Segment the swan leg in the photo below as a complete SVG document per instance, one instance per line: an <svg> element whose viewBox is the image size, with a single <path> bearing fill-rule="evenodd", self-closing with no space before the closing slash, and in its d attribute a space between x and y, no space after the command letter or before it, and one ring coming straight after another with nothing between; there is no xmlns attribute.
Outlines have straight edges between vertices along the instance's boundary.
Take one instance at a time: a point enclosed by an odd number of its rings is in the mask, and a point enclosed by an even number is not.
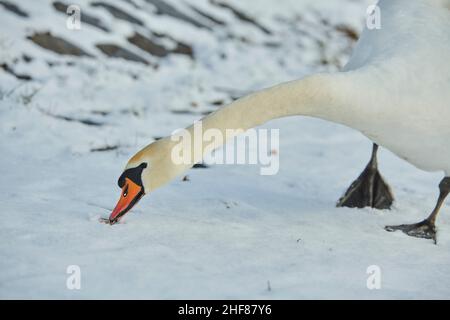
<svg viewBox="0 0 450 320"><path fill-rule="evenodd" d="M377 158L378 145L374 143L371 158L365 169L360 175L350 186L343 196L339 200L337 203L337 207L342 207L359 208L370 207L378 209L390 209L394 199L393 195L389 186L378 171Z"/></svg>
<svg viewBox="0 0 450 320"><path fill-rule="evenodd" d="M402 231L408 235L411 236L428 239L432 239L436 245L436 228L435 223L441 207L446 198L450 191L450 177L446 177L442 179L439 185L440 193L435 207L431 213L426 219L421 222L414 224L406 224L395 226L386 226L384 230L391 232L399 230Z"/></svg>

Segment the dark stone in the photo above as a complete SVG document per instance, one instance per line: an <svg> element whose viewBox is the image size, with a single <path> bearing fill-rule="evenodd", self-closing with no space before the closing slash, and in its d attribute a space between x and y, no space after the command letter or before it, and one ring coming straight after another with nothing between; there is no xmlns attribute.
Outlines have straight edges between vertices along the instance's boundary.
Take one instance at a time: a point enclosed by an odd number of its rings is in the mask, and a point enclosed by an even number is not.
<svg viewBox="0 0 450 320"><path fill-rule="evenodd" d="M152 33L153 36L157 38L167 39L173 42L175 42L176 46L174 49L170 50L159 44L147 37L137 32L131 36L127 38L129 42L143 50L155 56L160 57L164 57L172 53L178 54L182 54L187 55L193 58L193 52L192 47L184 43L178 41L169 36L163 34L157 33Z"/></svg>
<svg viewBox="0 0 450 320"><path fill-rule="evenodd" d="M143 50L155 56L162 57L166 56L170 53L166 48L162 46L157 44L150 39L144 36L139 33L134 33L133 35L127 38L128 41Z"/></svg>
<svg viewBox="0 0 450 320"><path fill-rule="evenodd" d="M132 6L136 9L138 10L142 8L139 6L131 0L122 0Z"/></svg>
<svg viewBox="0 0 450 320"><path fill-rule="evenodd" d="M193 25L199 28L203 28L206 29L211 30L211 28L182 13L172 6L160 0L146 0L146 1L154 6L157 10L156 14L170 16L177 19L184 21Z"/></svg>
<svg viewBox="0 0 450 320"><path fill-rule="evenodd" d="M61 38L53 36L48 32L44 32L42 33L36 33L26 38L30 40L36 44L46 49L57 53L62 55L85 56L93 57L75 45Z"/></svg>
<svg viewBox="0 0 450 320"><path fill-rule="evenodd" d="M48 113L46 113L47 115L52 117L56 119L62 120L70 122L78 122L85 125L92 126L100 126L104 125L104 123L96 121L89 119L79 119L67 116L61 115L56 115Z"/></svg>
<svg viewBox="0 0 450 320"><path fill-rule="evenodd" d="M142 63L148 65L149 65L149 62L143 58L136 54L126 49L116 45L112 44L96 44L96 47L99 49L105 54L110 57L118 58L122 58L131 61Z"/></svg>
<svg viewBox="0 0 450 320"><path fill-rule="evenodd" d="M33 58L30 56L26 54L22 54L22 58L24 62L28 63L32 62Z"/></svg>
<svg viewBox="0 0 450 320"><path fill-rule="evenodd" d="M266 34L270 35L272 33L270 30L259 23L253 18L249 16L243 12L237 9L226 3L221 2L214 0L210 0L211 3L216 6L230 10L235 16L237 18L240 20L253 25L259 29Z"/></svg>
<svg viewBox="0 0 450 320"><path fill-rule="evenodd" d="M107 146L96 148L91 148L90 151L93 152L103 152L112 151L117 149L120 147L117 145L109 146L108 144Z"/></svg>
<svg viewBox="0 0 450 320"><path fill-rule="evenodd" d="M28 75L24 74L18 74L12 69L11 69L9 65L5 63L1 64L0 65L0 69L3 69L5 72L10 74L16 77L17 79L21 80L28 81L32 80L32 77Z"/></svg>
<svg viewBox="0 0 450 320"><path fill-rule="evenodd" d="M171 51L174 53L175 53L187 55L193 58L193 52L192 47L188 45L181 42L177 42L177 44L176 48Z"/></svg>
<svg viewBox="0 0 450 320"><path fill-rule="evenodd" d="M18 16L25 18L29 17L28 13L24 11L16 5L7 1L0 1L0 5L1 5L7 10L17 15Z"/></svg>
<svg viewBox="0 0 450 320"><path fill-rule="evenodd" d="M337 27L336 25L336 30L344 34L349 38L354 41L358 40L359 37L358 32L351 28L351 27L343 25L338 25Z"/></svg>
<svg viewBox="0 0 450 320"><path fill-rule="evenodd" d="M192 10L201 16L205 18L215 24L223 26L227 24L223 21L217 18L191 5L188 5Z"/></svg>
<svg viewBox="0 0 450 320"><path fill-rule="evenodd" d="M140 19L136 18L130 14L114 6L107 3L101 2L94 2L90 4L92 5L90 6L97 7L101 7L105 9L109 12L116 18L122 20L127 21L133 24L139 25L140 26L144 26L144 24Z"/></svg>

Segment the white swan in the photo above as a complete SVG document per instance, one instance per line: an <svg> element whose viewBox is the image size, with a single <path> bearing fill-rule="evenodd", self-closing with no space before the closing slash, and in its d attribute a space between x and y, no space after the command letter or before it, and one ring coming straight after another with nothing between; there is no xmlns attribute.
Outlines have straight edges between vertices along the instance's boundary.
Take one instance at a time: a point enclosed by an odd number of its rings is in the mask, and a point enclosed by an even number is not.
<svg viewBox="0 0 450 320"><path fill-rule="evenodd" d="M401 230L410 235L435 239L435 220L439 208L450 189L450 65L450 0L381 0L378 4L381 14L381 29L364 30L351 58L344 70L338 73L312 75L300 80L285 83L249 95L201 119L204 129L215 128L223 132L227 129L246 129L254 127L276 118L297 115L311 116L342 124L360 131L375 143L384 147L419 168L428 171L443 171L445 176L440 185L441 192L438 203L429 218L418 224L387 227L388 230ZM191 165L178 165L171 161L171 150L175 143L168 137L147 146L130 159L119 181L123 193L108 221L112 224L116 222L145 194L155 190L190 168L195 163L200 161L204 150L198 150L200 155L192 159ZM376 173L375 149L369 167ZM389 196L387 184L384 193Z"/></svg>

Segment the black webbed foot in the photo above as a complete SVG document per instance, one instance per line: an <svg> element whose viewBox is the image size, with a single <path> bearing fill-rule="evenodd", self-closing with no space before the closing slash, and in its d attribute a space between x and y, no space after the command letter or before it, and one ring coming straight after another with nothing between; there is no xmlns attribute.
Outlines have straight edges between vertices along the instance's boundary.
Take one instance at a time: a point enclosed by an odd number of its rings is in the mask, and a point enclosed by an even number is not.
<svg viewBox="0 0 450 320"><path fill-rule="evenodd" d="M338 207L344 207L359 208L370 207L378 209L390 209L394 199L393 195L389 186L384 180L378 170L375 155L373 155L371 160L359 177L353 182L343 196L339 200L337 204Z"/></svg>
<svg viewBox="0 0 450 320"><path fill-rule="evenodd" d="M435 244L437 243L436 236L436 228L434 224L427 219L421 222L413 224L405 224L394 226L386 226L385 229L386 231L393 232L399 230L410 236L427 239L433 240Z"/></svg>

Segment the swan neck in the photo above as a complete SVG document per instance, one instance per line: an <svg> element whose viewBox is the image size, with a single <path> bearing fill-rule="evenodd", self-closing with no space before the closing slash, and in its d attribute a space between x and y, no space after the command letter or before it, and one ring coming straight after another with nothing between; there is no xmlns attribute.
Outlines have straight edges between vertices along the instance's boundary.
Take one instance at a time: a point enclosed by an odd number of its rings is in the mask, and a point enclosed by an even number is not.
<svg viewBox="0 0 450 320"><path fill-rule="evenodd" d="M338 97L341 90L335 86L340 82L336 78L338 74L333 75L327 74L317 74L306 78L281 84L249 95L237 100L229 105L210 114L199 121L204 132L210 129L218 131L227 138L215 146L216 148L238 134L277 118L298 115L317 117L340 123L341 111L338 105L340 100ZM199 155L194 159L194 163L201 161L205 152L205 143L192 143L194 154ZM199 124L186 128L192 136L198 136L195 131ZM196 145L203 150L194 150Z"/></svg>

